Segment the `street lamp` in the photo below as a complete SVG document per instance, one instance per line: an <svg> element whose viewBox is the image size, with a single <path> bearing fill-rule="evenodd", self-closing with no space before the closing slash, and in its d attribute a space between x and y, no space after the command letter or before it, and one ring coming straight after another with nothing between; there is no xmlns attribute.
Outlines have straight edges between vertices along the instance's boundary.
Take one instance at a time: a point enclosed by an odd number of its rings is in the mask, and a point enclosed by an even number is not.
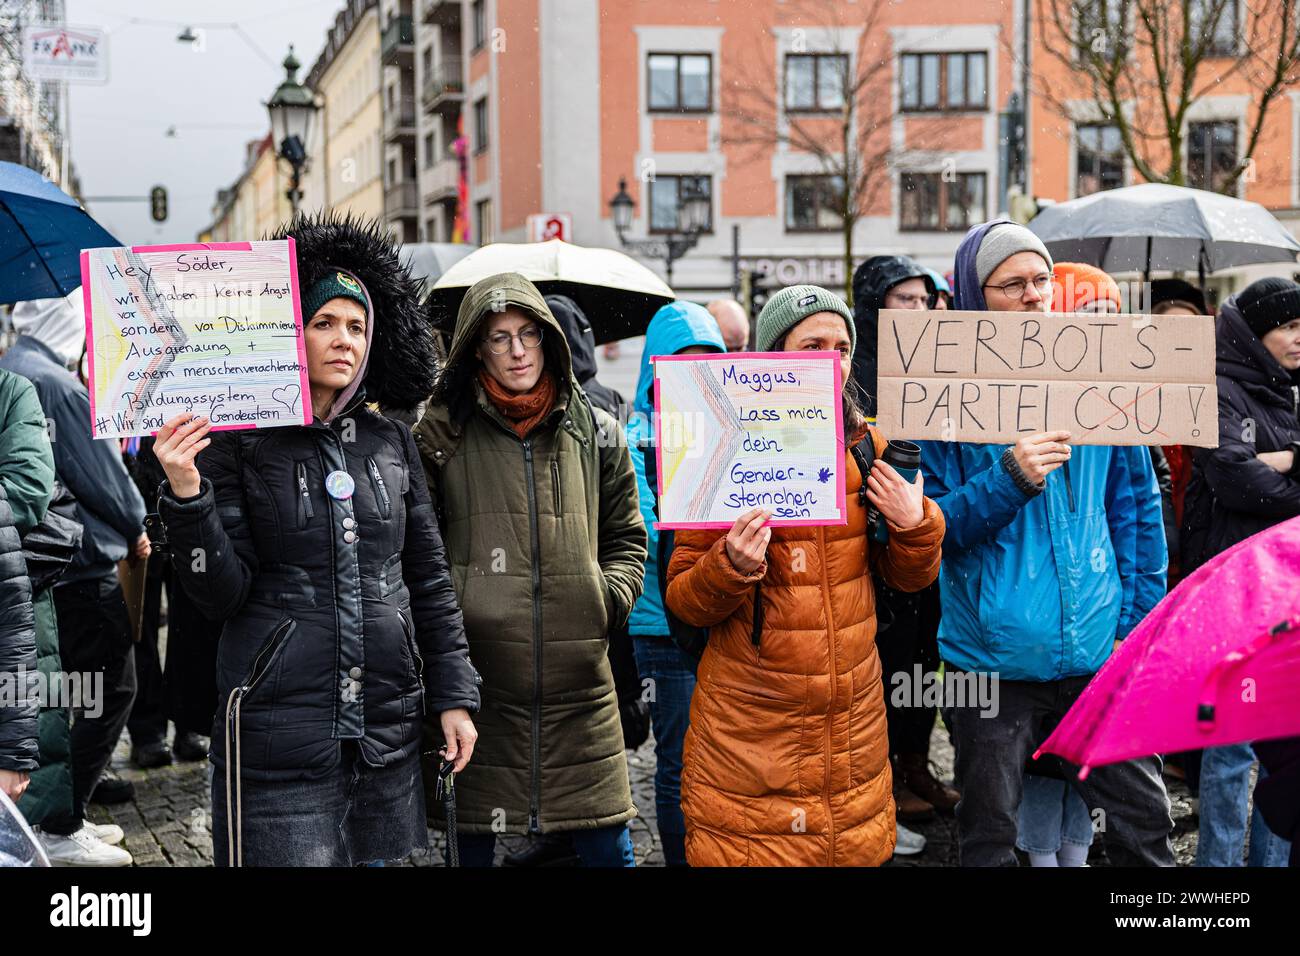
<svg viewBox="0 0 1300 956"><path fill-rule="evenodd" d="M313 92L296 81L296 74L301 65L294 55L292 44L282 64L286 72L286 77L266 104L271 120L273 143L277 148L278 155L290 163L292 170L291 186L287 192L293 214L297 215L302 195L300 188L301 173L308 156L307 150L312 119L318 108Z"/></svg>
<svg viewBox="0 0 1300 956"><path fill-rule="evenodd" d="M634 212L634 202L626 190L626 180L621 178L617 194L610 200L609 205L616 233L623 248L639 256L664 260L667 284L672 285L673 263L697 244L699 236L708 226L711 212L711 198L688 181L679 197L677 213L677 229L667 233L660 238L646 239L630 239L625 235L631 225Z"/></svg>

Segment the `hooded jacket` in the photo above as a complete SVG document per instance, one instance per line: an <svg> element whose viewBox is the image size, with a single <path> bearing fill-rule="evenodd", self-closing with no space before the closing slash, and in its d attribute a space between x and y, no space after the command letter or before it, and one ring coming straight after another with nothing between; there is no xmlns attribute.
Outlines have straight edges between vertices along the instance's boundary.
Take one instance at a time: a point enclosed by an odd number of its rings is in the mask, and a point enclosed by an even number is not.
<svg viewBox="0 0 1300 956"><path fill-rule="evenodd" d="M570 350L573 375L593 405L615 417L619 417L619 407L624 404L624 398L617 392L597 380L596 344L591 326L585 314L573 299L562 295L547 295L543 299L562 329Z"/></svg>
<svg viewBox="0 0 1300 956"><path fill-rule="evenodd" d="M1187 489L1182 526L1184 574L1252 534L1300 514L1300 483L1257 459L1257 453L1285 450L1290 442L1300 441L1300 376L1284 369L1245 323L1234 295L1224 302L1216 320L1216 379L1219 407L1219 447L1192 450L1192 475Z"/></svg>
<svg viewBox="0 0 1300 956"><path fill-rule="evenodd" d="M667 604L686 624L710 628L710 638L699 664L684 749L681 783L688 860L692 866L876 866L889 860L895 843L894 806L880 662L876 647L876 595L873 572L901 591L916 592L932 583L937 575L945 521L935 503L925 500L921 524L903 531L890 525L888 546L878 545L867 536L867 512L857 492L863 482L855 454L845 449L846 525L773 529L764 564L748 576L736 570L725 550L726 531L679 530L668 572ZM886 439L873 428L846 441L873 441L877 457L884 453Z"/></svg>
<svg viewBox="0 0 1300 956"><path fill-rule="evenodd" d="M1095 673L1112 651L1114 639L1123 638L1164 595L1167 558L1160 499L1149 453L1144 447L1074 446L1069 465L1048 474L1043 491L1027 497L1001 463L1007 445L928 441L921 443L926 490L944 512L947 526L941 575L942 616L938 637L942 659L962 670L995 671L1008 680L1047 681ZM973 227L958 248L956 259L956 309L986 310L974 259L985 233L1000 220Z"/></svg>
<svg viewBox="0 0 1300 956"><path fill-rule="evenodd" d="M627 423L627 438L636 475L641 514L647 530L648 550L644 588L632 612L628 627L631 635L668 635L670 631L664 612L659 579L658 562L659 533L654 527L657 490L649 487L646 476L645 455L654 453L653 356L671 355L691 346L704 346L716 352L726 352L726 346L716 322L705 308L690 302L674 302L659 308L649 324L643 349L632 418Z"/></svg>
<svg viewBox="0 0 1300 956"><path fill-rule="evenodd" d="M469 289L461 303L443 375L415 433L435 498L440 501L453 582L464 611L470 649L483 676L483 701L474 758L456 780L458 824L467 832L556 832L618 825L634 815L615 688L606 651L606 634L623 624L641 591L646 553L634 474L623 435L615 420L589 402L574 378L568 341L537 289L520 275L509 273L486 278ZM552 411L522 440L487 397L476 375L481 366L474 353L488 316L510 305L526 311L543 327L544 366L556 375L557 393Z"/></svg>
<svg viewBox="0 0 1300 956"><path fill-rule="evenodd" d="M321 217L297 219L285 228L297 241L300 282L307 289L326 269L348 269L369 292L368 320L374 328L365 378L349 407L328 423L316 418L312 425L219 432L197 461L202 483L197 497L178 500L164 482L159 501L178 582L204 615L223 622L216 669L219 710L213 725L212 762L225 769L231 744L238 740L241 775L252 780L319 779L340 764L342 740L355 740L366 765L385 767L418 753L424 714L478 706L479 697L440 532L409 428L368 411L365 402L377 398L398 408L411 408L427 394L433 372L422 347L433 331L418 305L417 286L398 263L397 250L377 225ZM326 493L326 475L345 472L354 488L347 498Z"/></svg>
<svg viewBox="0 0 1300 956"><path fill-rule="evenodd" d="M907 256L876 256L862 262L855 271L853 279L853 305L856 330L856 346L852 364L852 377L859 390L860 405L868 417L873 418L876 413L879 309L883 308L886 294L891 288L904 281L914 278L923 278L928 292L934 294L936 286L928 270Z"/></svg>
<svg viewBox="0 0 1300 956"><path fill-rule="evenodd" d="M80 356L85 331L81 307L67 297L15 305L14 325L21 332L17 341L0 359L0 367L18 374L32 382L47 420L57 477L79 503L77 519L84 527L82 547L60 580L61 584L110 576L144 529L145 504L126 470L116 441L91 438L89 392L66 366Z"/></svg>

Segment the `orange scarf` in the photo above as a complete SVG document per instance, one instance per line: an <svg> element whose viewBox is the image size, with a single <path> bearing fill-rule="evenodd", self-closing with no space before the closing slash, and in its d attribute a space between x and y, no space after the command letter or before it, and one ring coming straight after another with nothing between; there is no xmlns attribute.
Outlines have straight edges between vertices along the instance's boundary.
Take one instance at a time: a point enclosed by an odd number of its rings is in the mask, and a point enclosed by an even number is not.
<svg viewBox="0 0 1300 956"><path fill-rule="evenodd" d="M556 381L550 370L544 370L533 388L526 393L514 393L507 390L483 368L478 371L478 378L491 402L510 423L519 438L524 439L553 409L556 397Z"/></svg>

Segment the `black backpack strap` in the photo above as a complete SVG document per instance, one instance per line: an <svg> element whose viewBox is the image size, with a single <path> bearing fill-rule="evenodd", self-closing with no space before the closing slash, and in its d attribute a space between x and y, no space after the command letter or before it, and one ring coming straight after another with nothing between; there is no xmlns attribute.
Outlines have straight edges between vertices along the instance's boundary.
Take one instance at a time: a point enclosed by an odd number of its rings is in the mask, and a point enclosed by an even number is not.
<svg viewBox="0 0 1300 956"><path fill-rule="evenodd" d="M908 596L889 588L878 574L872 573L872 579L876 597L877 639L889 629L896 620L895 603L901 600L906 601ZM861 474L861 484L858 490L859 500L864 509L870 509L871 505L867 496L867 480L876 457L873 436L868 432L864 438L851 448L851 452L859 467ZM867 531L868 538L871 532L870 526Z"/></svg>
<svg viewBox="0 0 1300 956"><path fill-rule="evenodd" d="M851 453L857 462L861 473L861 484L858 490L859 500L864 509L870 507L866 494L868 477L875 460L875 453L874 440L869 432L864 438L851 448Z"/></svg>
<svg viewBox="0 0 1300 956"><path fill-rule="evenodd" d="M764 622L764 612L760 579L754 586L754 607L751 639L754 646L759 646Z"/></svg>

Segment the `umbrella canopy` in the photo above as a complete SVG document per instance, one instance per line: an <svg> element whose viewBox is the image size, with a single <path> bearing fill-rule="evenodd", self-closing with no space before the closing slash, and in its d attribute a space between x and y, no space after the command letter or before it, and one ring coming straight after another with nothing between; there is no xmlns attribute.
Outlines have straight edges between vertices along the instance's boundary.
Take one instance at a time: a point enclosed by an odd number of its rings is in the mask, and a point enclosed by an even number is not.
<svg viewBox="0 0 1300 956"><path fill-rule="evenodd" d="M1300 734L1300 705L1295 696L1295 679L1300 670L1300 590L1295 586L1300 569L1300 518L1294 518L1256 535L1223 552L1185 579L1133 630L1090 683L1039 750L1058 754L1084 768L1156 753L1174 752Z"/></svg>
<svg viewBox="0 0 1300 956"><path fill-rule="evenodd" d="M76 201L38 173L24 166L0 161L0 304L39 299L61 298L81 286L80 255L82 249L121 246L119 242L84 211Z"/></svg>
<svg viewBox="0 0 1300 956"><path fill-rule="evenodd" d="M1243 265L1272 262L1295 262L1300 244L1268 210L1256 203L1208 191L1163 184L1144 184L1099 192L1078 199L1046 207L1028 224L1058 261L1087 262L1108 272L1199 271L1211 272Z"/></svg>
<svg viewBox="0 0 1300 956"><path fill-rule="evenodd" d="M504 272L518 272L533 282L544 295L561 294L574 299L590 321L597 345L643 334L655 311L675 298L673 292L656 274L626 255L610 249L581 247L555 239L540 243L520 244L496 243L480 248L453 265L438 279L427 301L437 326L449 331L454 325L457 310L466 290L478 280Z"/></svg>
<svg viewBox="0 0 1300 956"><path fill-rule="evenodd" d="M401 246L400 259L401 263L408 267L413 277L420 279L431 285L450 267L473 252L477 247L467 243L409 243Z"/></svg>

